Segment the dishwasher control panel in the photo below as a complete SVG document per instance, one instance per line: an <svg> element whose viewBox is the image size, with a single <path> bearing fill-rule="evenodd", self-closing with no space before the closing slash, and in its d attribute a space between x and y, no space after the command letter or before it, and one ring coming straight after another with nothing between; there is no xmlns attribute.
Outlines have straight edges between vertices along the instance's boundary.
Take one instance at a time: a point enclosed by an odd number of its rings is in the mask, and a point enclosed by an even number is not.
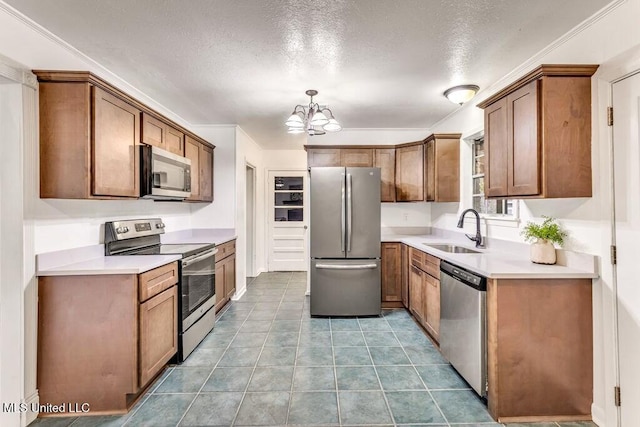
<svg viewBox="0 0 640 427"><path fill-rule="evenodd" d="M486 290L486 278L475 273L470 272L462 268L441 260L440 267L441 271L470 286L477 289L482 291Z"/></svg>

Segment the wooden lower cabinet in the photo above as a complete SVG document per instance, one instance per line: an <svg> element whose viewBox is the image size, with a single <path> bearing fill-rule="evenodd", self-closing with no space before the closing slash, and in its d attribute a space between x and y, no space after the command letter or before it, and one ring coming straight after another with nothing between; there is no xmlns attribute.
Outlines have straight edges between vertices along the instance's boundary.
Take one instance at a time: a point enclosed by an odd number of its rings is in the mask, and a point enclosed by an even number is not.
<svg viewBox="0 0 640 427"><path fill-rule="evenodd" d="M398 308L402 307L401 256L401 243L388 242L381 244L381 300L383 308Z"/></svg>
<svg viewBox="0 0 640 427"><path fill-rule="evenodd" d="M401 296L402 302L404 307L408 309L409 307L409 248L407 244L402 244L401 247Z"/></svg>
<svg viewBox="0 0 640 427"><path fill-rule="evenodd" d="M161 281L169 287L161 291L151 290L146 301L139 299L142 275L121 274L116 275L64 276L38 277L38 343L37 384L41 404L58 405L62 402L89 403L92 414L126 413L136 399L160 372L177 350L177 274L171 283ZM169 269L161 267L163 274L148 273L155 278L166 275L168 271L177 271L177 263L173 262Z"/></svg>
<svg viewBox="0 0 640 427"><path fill-rule="evenodd" d="M425 320L424 324L428 332L435 340L439 342L440 310L440 281L428 274L424 274L425 282Z"/></svg>
<svg viewBox="0 0 640 427"><path fill-rule="evenodd" d="M409 306L411 312L419 323L437 343L439 341L440 311L440 298L439 259L431 255L418 250L414 248L408 248L409 280ZM420 298L416 302L412 298Z"/></svg>
<svg viewBox="0 0 640 427"><path fill-rule="evenodd" d="M424 272L412 265L409 272L409 310L420 324L424 324L424 305L425 287Z"/></svg>
<svg viewBox="0 0 640 427"><path fill-rule="evenodd" d="M236 263L235 249L236 241L233 240L228 242L218 245L218 253L216 254L215 273L215 284L216 300L215 311L218 312L230 299L235 294L236 288Z"/></svg>

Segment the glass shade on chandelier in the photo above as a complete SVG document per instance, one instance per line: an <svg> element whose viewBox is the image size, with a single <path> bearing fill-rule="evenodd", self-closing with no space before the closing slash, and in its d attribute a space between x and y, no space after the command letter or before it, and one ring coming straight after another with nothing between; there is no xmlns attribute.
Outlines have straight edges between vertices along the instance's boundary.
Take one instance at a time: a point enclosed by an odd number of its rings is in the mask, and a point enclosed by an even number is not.
<svg viewBox="0 0 640 427"><path fill-rule="evenodd" d="M325 106L321 106L313 101L313 97L319 93L315 90L308 90L304 93L311 97L308 106L298 105L295 107L290 117L286 120L285 124L288 128L288 133L294 134L306 132L309 136L322 135L328 132L335 132L340 131L342 127L339 122L335 119L330 109Z"/></svg>

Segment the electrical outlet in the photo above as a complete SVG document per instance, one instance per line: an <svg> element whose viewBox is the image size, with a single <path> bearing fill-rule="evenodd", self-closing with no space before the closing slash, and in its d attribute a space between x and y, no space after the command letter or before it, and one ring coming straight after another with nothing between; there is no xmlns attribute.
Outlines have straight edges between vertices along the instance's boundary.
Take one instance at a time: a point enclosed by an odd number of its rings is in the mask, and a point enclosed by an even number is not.
<svg viewBox="0 0 640 427"><path fill-rule="evenodd" d="M408 222L409 214L407 213L403 213L403 220L404 222Z"/></svg>

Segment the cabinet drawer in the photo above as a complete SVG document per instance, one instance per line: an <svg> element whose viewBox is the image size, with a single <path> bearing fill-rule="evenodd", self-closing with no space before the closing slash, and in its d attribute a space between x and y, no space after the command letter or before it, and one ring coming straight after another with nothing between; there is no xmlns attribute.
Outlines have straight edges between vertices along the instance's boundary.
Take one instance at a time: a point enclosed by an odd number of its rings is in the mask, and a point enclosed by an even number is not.
<svg viewBox="0 0 640 427"><path fill-rule="evenodd" d="M425 265L424 253L414 248L409 248L409 250L410 264L419 269L424 271L425 270L424 263Z"/></svg>
<svg viewBox="0 0 640 427"><path fill-rule="evenodd" d="M176 261L172 263L168 264L146 272L139 275L139 301L142 302L156 295L178 283L178 265Z"/></svg>
<svg viewBox="0 0 640 427"><path fill-rule="evenodd" d="M234 240L221 244L217 246L218 252L216 255L216 262L221 260L235 253L236 242L237 241Z"/></svg>
<svg viewBox="0 0 640 427"><path fill-rule="evenodd" d="M425 261L425 266L424 270L430 275L437 279L440 279L440 259L429 254L424 253L424 257Z"/></svg>

